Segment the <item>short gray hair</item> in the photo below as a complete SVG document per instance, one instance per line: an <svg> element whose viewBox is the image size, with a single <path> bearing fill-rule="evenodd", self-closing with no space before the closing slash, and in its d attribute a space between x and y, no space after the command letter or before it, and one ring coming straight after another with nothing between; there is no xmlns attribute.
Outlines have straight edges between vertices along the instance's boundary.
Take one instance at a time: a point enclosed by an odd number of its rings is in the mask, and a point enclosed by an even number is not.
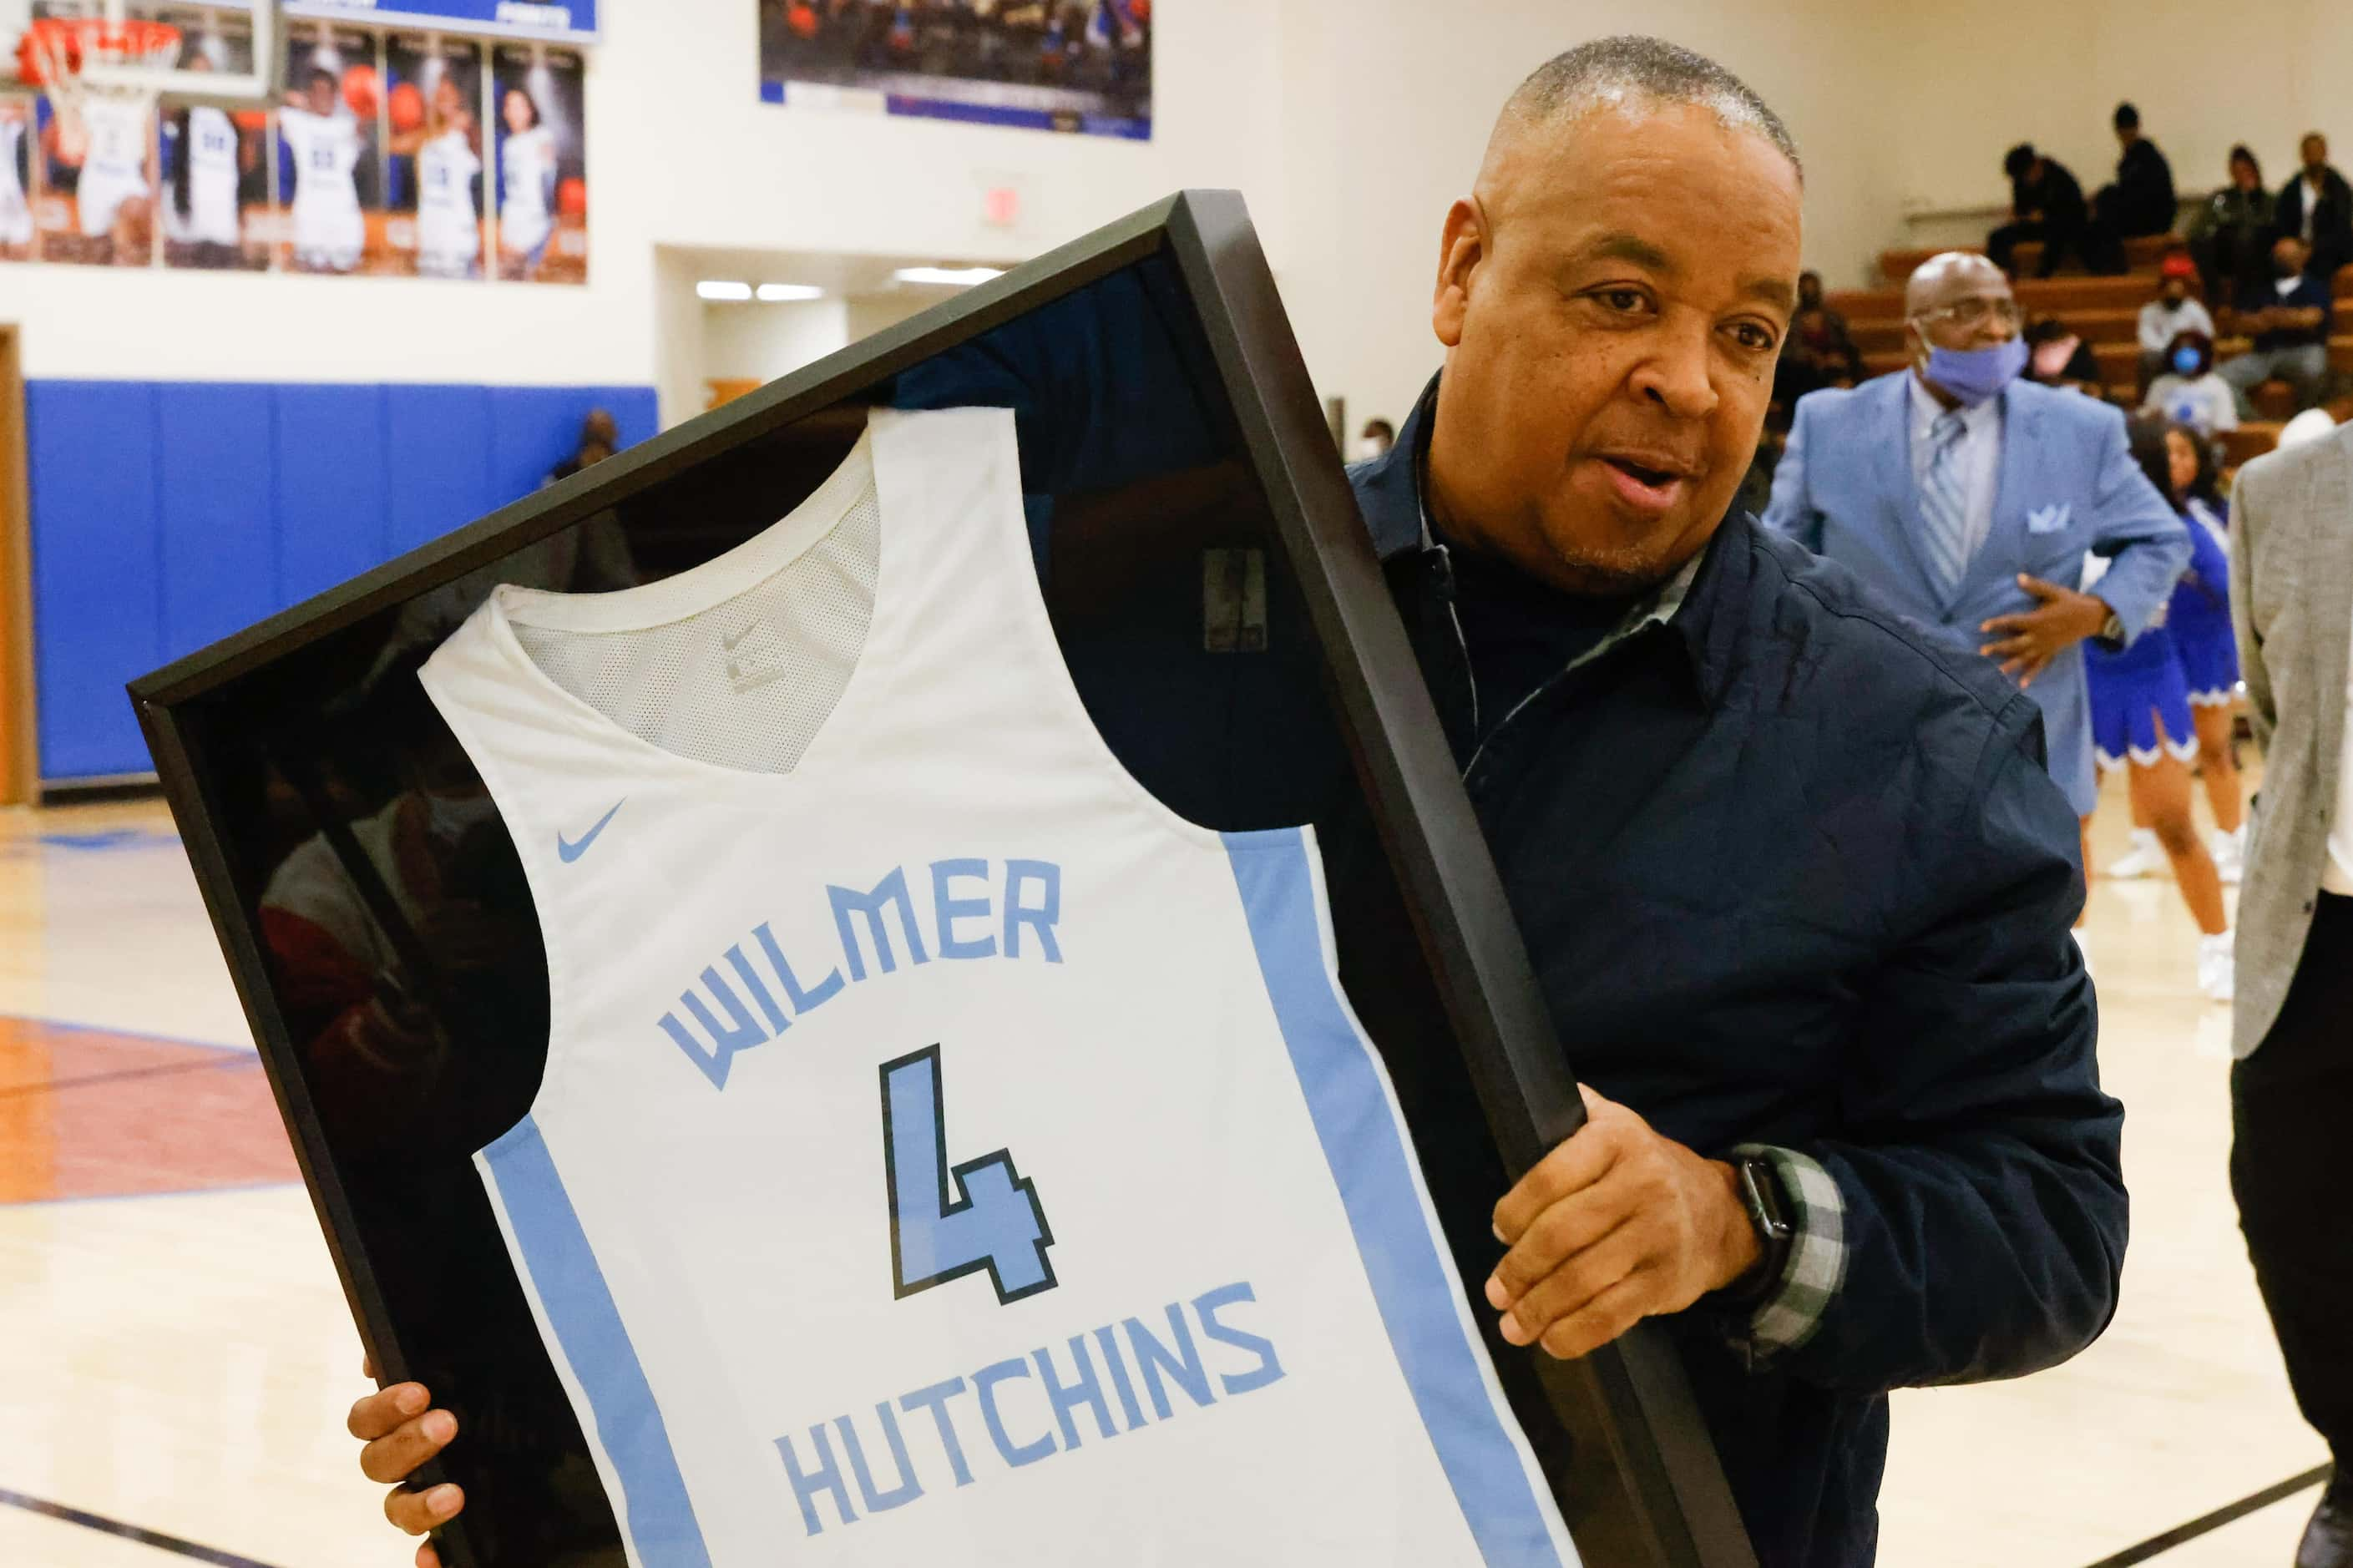
<svg viewBox="0 0 2353 1568"><path fill-rule="evenodd" d="M1706 110L1725 126L1762 135L1788 160L1803 180L1803 167L1796 143L1782 120L1748 84L1713 60L1680 46L1651 37L1626 35L1594 40L1560 54L1539 68L1520 85L1506 106L1506 112L1534 122L1576 116L1637 100L1665 105L1689 105Z"/></svg>

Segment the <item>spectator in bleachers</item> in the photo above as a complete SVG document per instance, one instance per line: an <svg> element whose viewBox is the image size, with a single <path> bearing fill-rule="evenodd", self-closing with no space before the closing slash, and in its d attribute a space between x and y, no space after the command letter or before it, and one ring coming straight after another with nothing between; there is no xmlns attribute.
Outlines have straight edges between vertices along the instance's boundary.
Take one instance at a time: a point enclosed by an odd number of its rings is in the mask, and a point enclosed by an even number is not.
<svg viewBox="0 0 2353 1568"><path fill-rule="evenodd" d="M1820 275L1810 270L1799 277L1799 303L1777 365L1773 399L1784 422L1798 398L1828 386L1857 384L1864 376L1863 362L1841 314L1825 305Z"/></svg>
<svg viewBox="0 0 2353 1568"><path fill-rule="evenodd" d="M2094 208L2094 217L2106 231L2121 238L2168 233L2177 218L2175 189L2168 163L2153 142L2141 136L2139 113L2131 102L2122 102L2114 110L2113 126L2121 147L2116 181L2099 191Z"/></svg>
<svg viewBox="0 0 2353 1568"><path fill-rule="evenodd" d="M2058 318L2045 318L2035 322L2024 335L2029 354L2024 377L2042 386L2080 392L2094 398L2105 398L2105 384L2091 346Z"/></svg>
<svg viewBox="0 0 2353 1568"><path fill-rule="evenodd" d="M2154 378L2164 371L2175 339L2182 331L2194 331L2211 338L2215 333L2213 320L2202 303L2189 297L2189 286L2197 270L2188 256L2179 252L2167 256L2160 267L2159 296L2143 306L2137 320L2139 353L2137 392L2145 396Z"/></svg>
<svg viewBox="0 0 2353 1568"><path fill-rule="evenodd" d="M2204 437L2238 427L2239 421L2236 393L2213 369L2213 343L2210 333L2187 329L2175 336L2167 349L2167 369L2148 385L2140 412L2190 428Z"/></svg>
<svg viewBox="0 0 2353 1568"><path fill-rule="evenodd" d="M2218 373L2235 391L2242 418L2258 416L2250 394L2265 380L2278 379L2291 385L2299 410L2316 403L2327 368L2327 332L2334 302L2328 284L2309 268L2310 251L2295 234L2282 234L2273 247L2273 295L2255 309L2239 310L2240 327L2253 337L2251 351L2223 363Z"/></svg>
<svg viewBox="0 0 2353 1568"><path fill-rule="evenodd" d="M2216 307L2234 306L2241 298L2251 298L2268 284L2269 244L2274 234L2275 200L2263 184L2260 163L2244 144L2232 147L2229 161L2230 182L2200 205L2188 229L2188 244L2200 273L2208 302Z"/></svg>
<svg viewBox="0 0 2353 1568"><path fill-rule="evenodd" d="M1850 337L1849 326L1843 315L1827 305L1822 279L1818 271L1809 269L1800 273L1799 280L1799 308L1801 312L1819 312L1826 327L1839 341L1847 341Z"/></svg>
<svg viewBox="0 0 2353 1568"><path fill-rule="evenodd" d="M2308 268L2325 283L2332 279L2338 268L2353 261L2353 186L2329 163L2327 138L2316 132L2308 133L2300 143L2301 168L2279 194L2273 233L2298 237L2306 248Z"/></svg>
<svg viewBox="0 0 2353 1568"><path fill-rule="evenodd" d="M2040 153L2030 143L2020 143L2007 153L2003 167L2012 184L2011 221L1989 233L1986 251L1996 265L2015 277L2014 252L2020 243L2040 242L2043 247L2037 276L2052 277L2066 254L2073 250L2092 272L2119 273L2126 270L2113 237L2093 225L2079 182L2063 165Z"/></svg>

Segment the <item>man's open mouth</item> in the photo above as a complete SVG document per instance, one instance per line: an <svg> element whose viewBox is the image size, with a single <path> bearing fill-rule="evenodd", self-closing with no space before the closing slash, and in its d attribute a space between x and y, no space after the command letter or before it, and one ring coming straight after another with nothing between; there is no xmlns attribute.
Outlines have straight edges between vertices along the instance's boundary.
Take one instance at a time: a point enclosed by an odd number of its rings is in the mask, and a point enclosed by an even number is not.
<svg viewBox="0 0 2353 1568"><path fill-rule="evenodd" d="M1684 477L1681 471L1650 466L1627 458L1612 457L1604 459L1646 486L1652 488L1663 488L1672 482Z"/></svg>

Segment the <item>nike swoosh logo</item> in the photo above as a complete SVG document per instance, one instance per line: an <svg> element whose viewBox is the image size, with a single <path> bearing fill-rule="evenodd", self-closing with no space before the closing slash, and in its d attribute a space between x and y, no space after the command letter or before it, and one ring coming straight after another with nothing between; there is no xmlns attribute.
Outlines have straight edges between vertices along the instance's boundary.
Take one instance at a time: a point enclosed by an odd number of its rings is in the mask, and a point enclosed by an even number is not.
<svg viewBox="0 0 2353 1568"><path fill-rule="evenodd" d="M561 861L568 864L575 861L585 854L626 802L625 798L617 803L576 843L567 841L560 832L558 837L558 851Z"/></svg>
<svg viewBox="0 0 2353 1568"><path fill-rule="evenodd" d="M753 626L748 626L731 635L723 633L720 639L723 649L732 653L736 647L756 627L756 624Z"/></svg>

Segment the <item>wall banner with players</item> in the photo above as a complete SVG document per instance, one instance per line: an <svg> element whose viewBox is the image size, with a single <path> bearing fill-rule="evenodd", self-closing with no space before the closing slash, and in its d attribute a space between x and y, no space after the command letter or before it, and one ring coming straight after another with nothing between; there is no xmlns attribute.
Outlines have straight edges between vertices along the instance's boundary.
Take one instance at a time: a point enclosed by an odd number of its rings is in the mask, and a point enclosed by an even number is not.
<svg viewBox="0 0 2353 1568"><path fill-rule="evenodd" d="M765 101L796 107L848 109L1144 140L1151 136L1153 0L757 0L760 31L760 93Z"/></svg>
<svg viewBox="0 0 2353 1568"><path fill-rule="evenodd" d="M279 102L235 110L161 101L150 111L95 94L0 93L0 261L585 283L588 253L584 55L569 43L442 28L421 0L375 6L376 26L295 14L287 23L285 89ZM137 6L140 14L180 29L180 68L236 74L253 69L249 12L244 6ZM438 10L564 11L566 38L594 26L594 5L490 7L445 0Z"/></svg>

